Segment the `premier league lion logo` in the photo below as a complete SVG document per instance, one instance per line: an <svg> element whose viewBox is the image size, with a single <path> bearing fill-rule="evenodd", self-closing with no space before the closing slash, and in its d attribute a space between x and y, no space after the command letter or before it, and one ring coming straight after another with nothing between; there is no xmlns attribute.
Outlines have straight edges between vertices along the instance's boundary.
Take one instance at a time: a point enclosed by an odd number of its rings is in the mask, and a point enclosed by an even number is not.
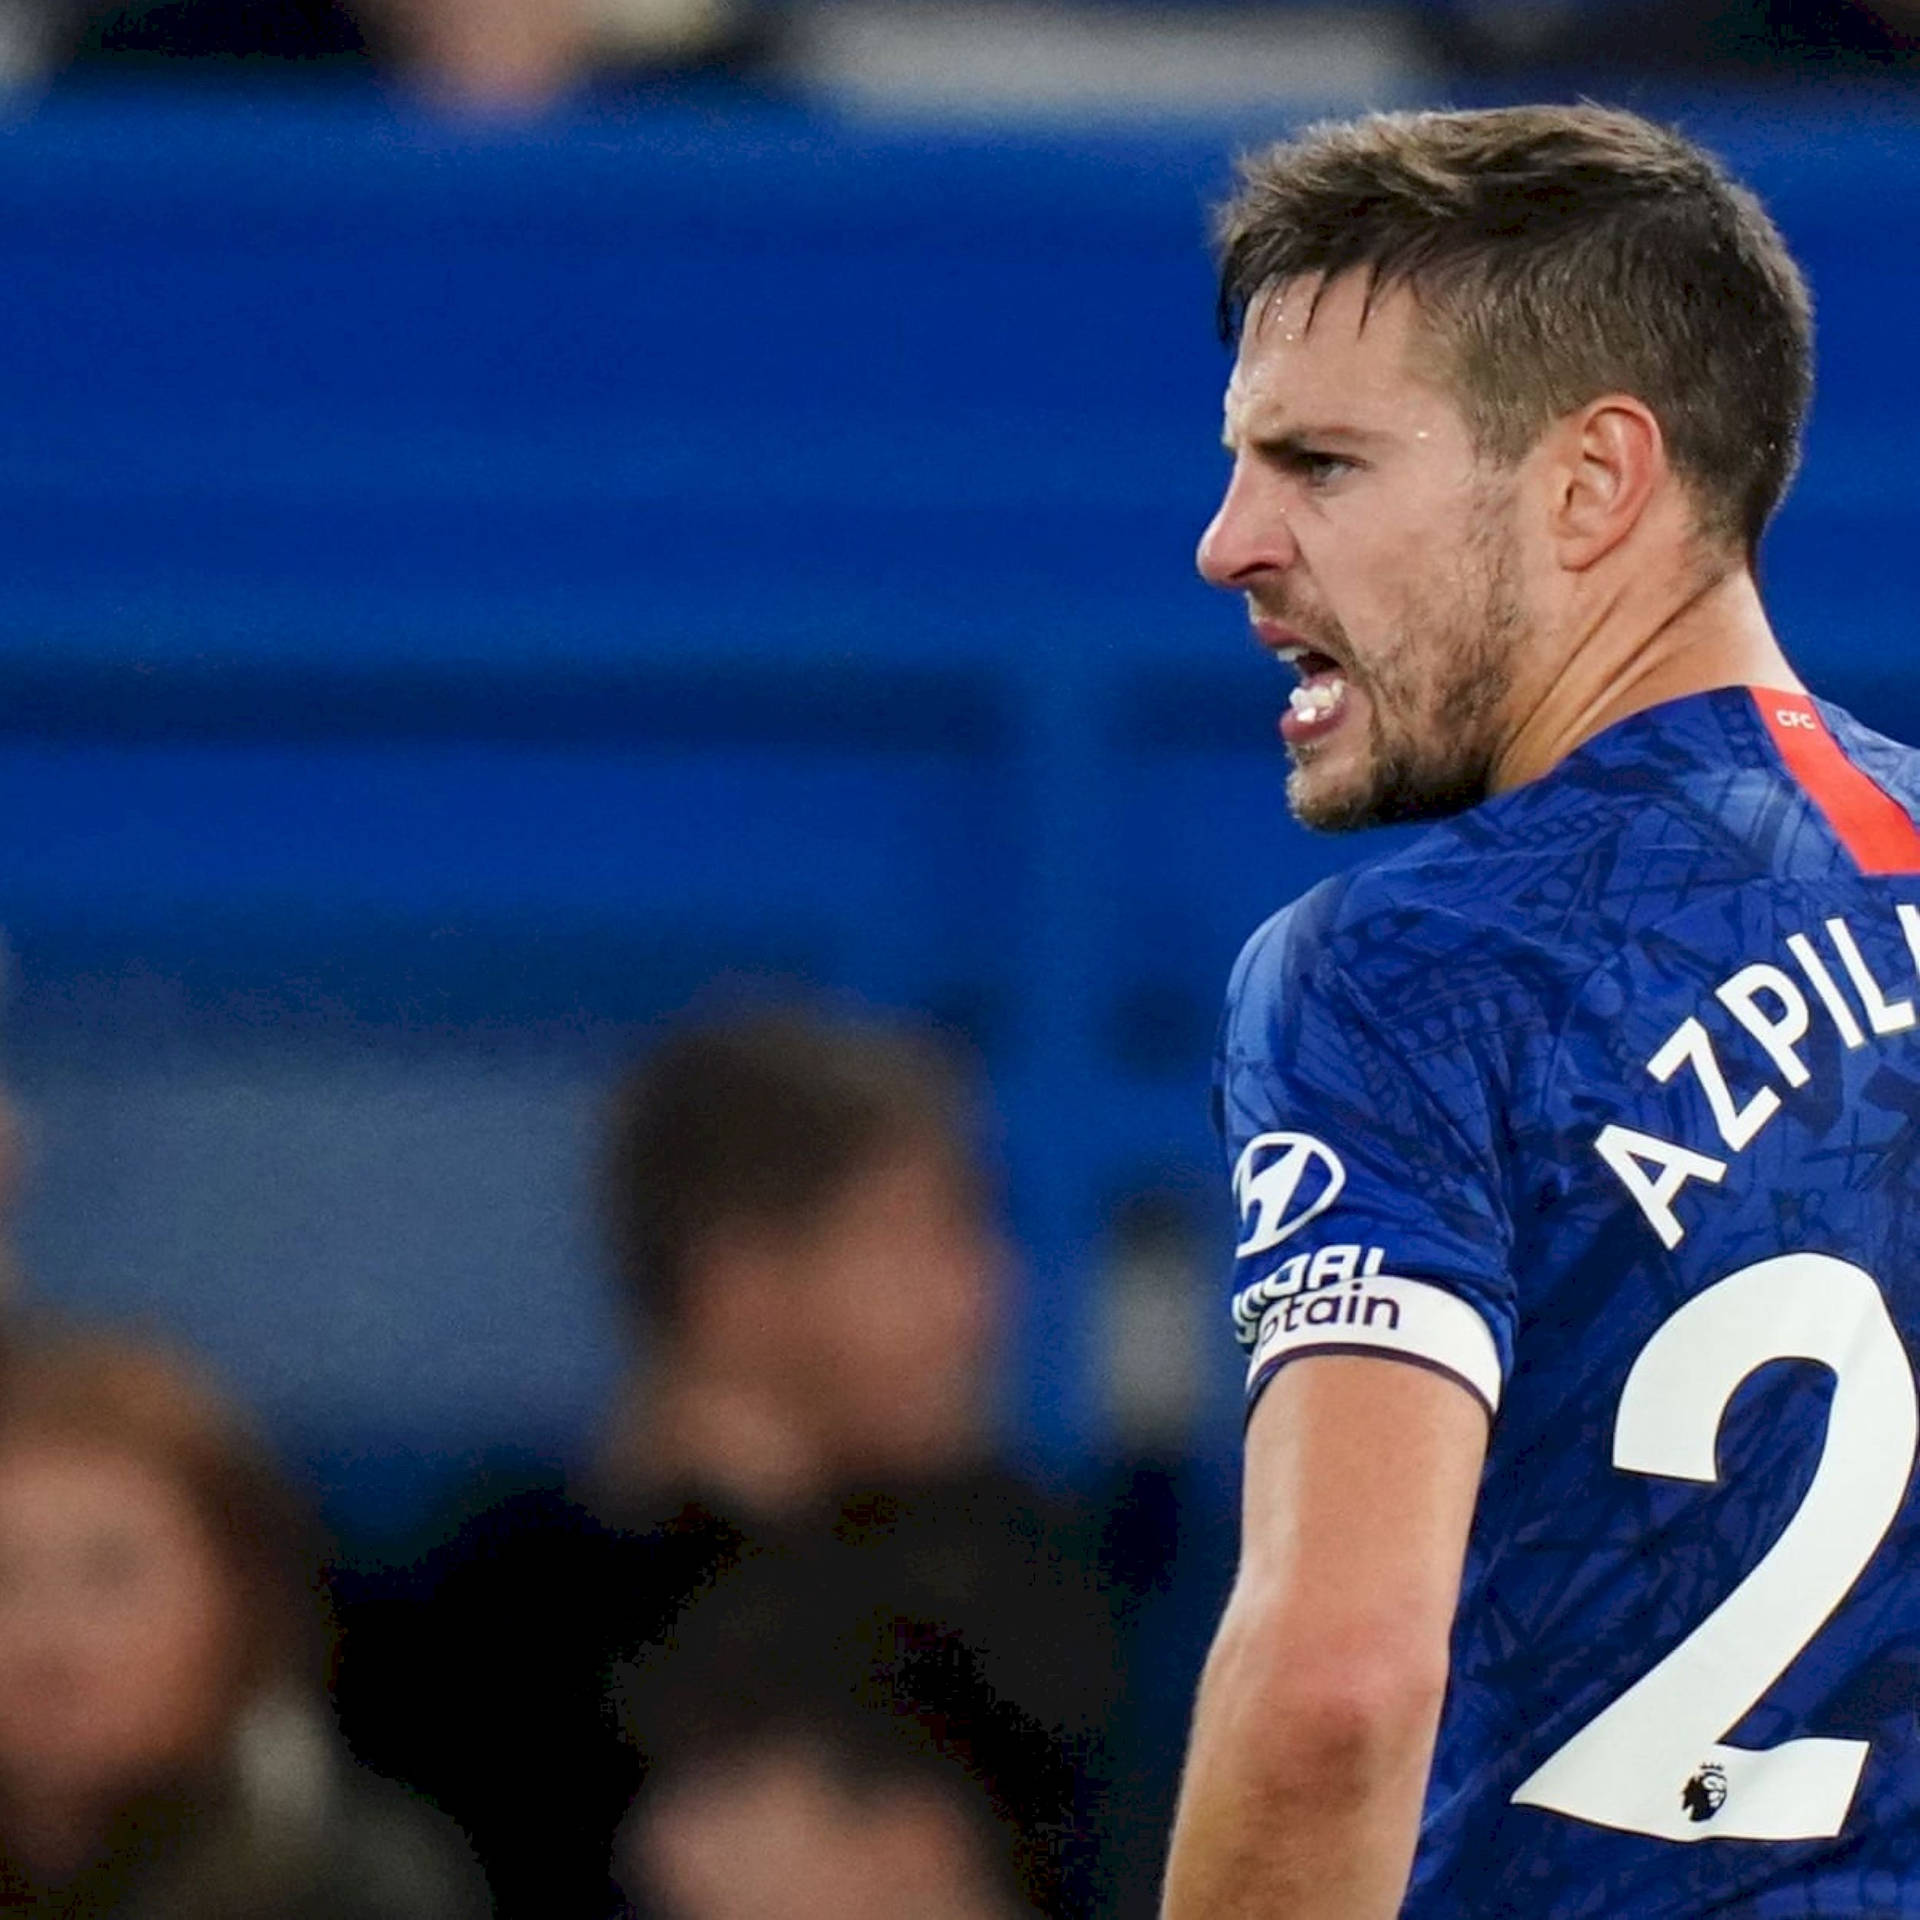
<svg viewBox="0 0 1920 1920"><path fill-rule="evenodd" d="M1683 1807L1691 1821L1698 1823L1712 1819L1724 1805L1727 1793L1727 1782L1724 1770L1718 1765L1709 1763L1701 1767L1683 1787L1681 1797Z"/></svg>

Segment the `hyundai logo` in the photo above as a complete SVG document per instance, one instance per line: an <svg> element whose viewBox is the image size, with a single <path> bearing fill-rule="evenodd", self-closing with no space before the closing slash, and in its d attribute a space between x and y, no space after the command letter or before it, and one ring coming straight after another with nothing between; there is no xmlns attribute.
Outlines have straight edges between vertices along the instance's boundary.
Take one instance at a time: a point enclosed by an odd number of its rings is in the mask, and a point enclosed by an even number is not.
<svg viewBox="0 0 1920 1920"><path fill-rule="evenodd" d="M1330 1208L1345 1185L1345 1167L1333 1150L1314 1137L1294 1132L1274 1132L1256 1136L1243 1151L1234 1170L1232 1185L1245 1237L1236 1249L1236 1258L1263 1253L1279 1245Z"/></svg>

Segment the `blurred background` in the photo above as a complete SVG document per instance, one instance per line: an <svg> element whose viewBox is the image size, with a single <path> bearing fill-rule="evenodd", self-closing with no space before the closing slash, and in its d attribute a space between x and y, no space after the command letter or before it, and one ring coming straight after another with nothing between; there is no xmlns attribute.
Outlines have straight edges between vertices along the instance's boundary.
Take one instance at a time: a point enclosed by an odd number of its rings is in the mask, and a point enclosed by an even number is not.
<svg viewBox="0 0 1920 1920"><path fill-rule="evenodd" d="M1190 563L1222 475L1206 214L1237 150L1329 110L1592 95L1679 120L1760 189L1810 273L1820 314L1820 389L1806 469L1764 555L1770 604L1809 681L1888 733L1920 741L1920 665L1909 636L1920 374L1920 5L1890 0L1449 0L1397 5L998 0L8 0L0 10L0 1059L19 1114L5 1175L21 1297L164 1336L213 1369L323 1513L346 1573L410 1566L485 1503L577 1473L601 1445L632 1342L597 1190L615 1083L682 1019L748 1003L893 1017L933 1033L975 1081L974 1134L1010 1262L993 1368L992 1449L1029 1484L1091 1507L1138 1646L1125 1686L1164 1746L1177 1729L1230 1553L1239 1374L1222 1292L1230 1224L1207 1118L1207 1057L1227 966L1261 918L1366 845L1312 839L1285 818L1279 681Z"/></svg>

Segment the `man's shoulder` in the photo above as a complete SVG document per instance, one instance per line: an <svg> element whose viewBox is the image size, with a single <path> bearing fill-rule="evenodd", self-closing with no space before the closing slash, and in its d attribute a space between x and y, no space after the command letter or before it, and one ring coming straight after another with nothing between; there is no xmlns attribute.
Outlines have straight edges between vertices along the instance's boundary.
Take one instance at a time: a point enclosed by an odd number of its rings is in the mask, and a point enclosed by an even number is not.
<svg viewBox="0 0 1920 1920"><path fill-rule="evenodd" d="M1495 842L1455 821L1431 829L1409 845L1331 877L1274 914L1246 941L1232 974L1229 1008L1276 1010L1306 995L1330 995L1384 1018L1410 1013L1434 1001L1481 994L1495 979L1547 979L1586 971L1601 943L1600 920L1576 895L1593 893L1590 875L1579 875L1570 848L1532 845L1505 835Z"/></svg>

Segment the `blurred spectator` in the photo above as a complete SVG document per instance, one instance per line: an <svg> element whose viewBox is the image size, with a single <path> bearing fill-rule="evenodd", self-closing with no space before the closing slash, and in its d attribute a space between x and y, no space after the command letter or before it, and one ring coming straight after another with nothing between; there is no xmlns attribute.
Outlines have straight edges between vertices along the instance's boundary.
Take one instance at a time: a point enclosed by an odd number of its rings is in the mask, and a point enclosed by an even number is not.
<svg viewBox="0 0 1920 1920"><path fill-rule="evenodd" d="M772 24L745 0L366 0L399 64L423 94L455 110L513 114L536 112L589 83L598 91L658 91L678 83L751 78L763 68Z"/></svg>
<svg viewBox="0 0 1920 1920"><path fill-rule="evenodd" d="M325 1618L297 1511L259 1449L190 1373L157 1355L93 1339L21 1339L0 1382L0 1913L96 1920L476 1920L488 1910L477 1872L455 1836L434 1816L345 1762L324 1716Z"/></svg>
<svg viewBox="0 0 1920 1920"><path fill-rule="evenodd" d="M800 1506L839 1484L911 1481L970 1467L985 1456L1007 1254L994 1228L971 1144L964 1092L950 1064L928 1043L907 1034L783 1013L682 1034L629 1080L616 1105L607 1173L607 1211L638 1347L600 1468L606 1504L689 1483L752 1510Z"/></svg>
<svg viewBox="0 0 1920 1920"><path fill-rule="evenodd" d="M1113 1689L1110 1629L1076 1512L990 1465L986 1414L1006 1264L968 1137L964 1099L949 1065L922 1040L885 1030L786 1013L686 1031L663 1046L621 1090L609 1154L609 1204L639 1352L584 1499L538 1490L495 1504L411 1574L365 1591L349 1636L344 1699L361 1751L430 1791L477 1836L508 1920L620 1911L608 1874L613 1835L653 1766L677 1764L696 1702L788 1658L859 1678L892 1716L924 1726L1010 1821L1027 1885L1056 1913L1091 1911L1089 1843L1098 1736ZM675 1700L671 1711L611 1711L616 1672L629 1701Z"/></svg>
<svg viewBox="0 0 1920 1920"><path fill-rule="evenodd" d="M385 23L392 31L395 49L411 78L429 96L454 107L507 113L537 111L568 93L591 68L594 52L591 14L585 0L384 0Z"/></svg>
<svg viewBox="0 0 1920 1920"><path fill-rule="evenodd" d="M536 114L580 90L656 92L686 83L753 78L765 65L772 27L751 0L49 0L0 0L0 68L0 78L26 79L36 67L88 74L137 68L182 79L192 74L267 79L377 71L397 73L422 96L455 112L508 117Z"/></svg>

